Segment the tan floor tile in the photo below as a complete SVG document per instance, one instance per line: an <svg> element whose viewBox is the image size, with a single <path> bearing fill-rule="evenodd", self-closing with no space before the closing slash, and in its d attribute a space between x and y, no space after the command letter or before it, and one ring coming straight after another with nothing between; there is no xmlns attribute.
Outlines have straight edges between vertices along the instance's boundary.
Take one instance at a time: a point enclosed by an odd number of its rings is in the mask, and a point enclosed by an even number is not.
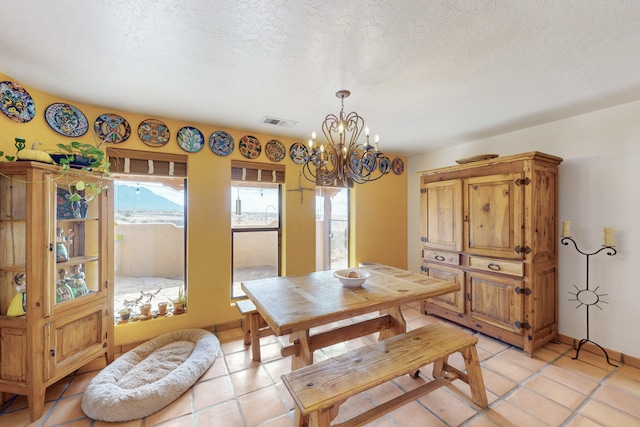
<svg viewBox="0 0 640 427"><path fill-rule="evenodd" d="M579 416L576 416L570 421L566 424L566 427L601 427L601 424L597 423L582 416L578 415Z"/></svg>
<svg viewBox="0 0 640 427"><path fill-rule="evenodd" d="M376 406L364 393L360 393L350 398L344 403L340 406L338 414L338 419L342 421L346 421Z"/></svg>
<svg viewBox="0 0 640 427"><path fill-rule="evenodd" d="M586 400L587 396L575 390L555 381L543 376L537 376L525 384L526 387L572 410L574 410Z"/></svg>
<svg viewBox="0 0 640 427"><path fill-rule="evenodd" d="M260 425L260 427L291 427L293 424L293 417L291 413L286 413L272 420L266 422Z"/></svg>
<svg viewBox="0 0 640 427"><path fill-rule="evenodd" d="M248 348L247 350L230 354L225 354L225 359L229 373L232 373L246 369L249 367L258 367L261 363L258 361L253 361L251 352Z"/></svg>
<svg viewBox="0 0 640 427"><path fill-rule="evenodd" d="M507 378L500 374L489 369L482 368L482 374L486 389L499 396L503 396L516 387L519 384L512 380Z"/></svg>
<svg viewBox="0 0 640 427"><path fill-rule="evenodd" d="M164 408L152 414L147 417L145 425L153 425L163 421L171 420L191 413L193 408L192 391L193 390L189 389L173 402Z"/></svg>
<svg viewBox="0 0 640 427"><path fill-rule="evenodd" d="M636 426L640 425L640 419L633 417L610 406L592 399L584 405L579 411L579 414L600 424L607 427Z"/></svg>
<svg viewBox="0 0 640 427"><path fill-rule="evenodd" d="M510 346L502 342L494 339L483 334L477 333L476 336L479 340L477 346L478 347L493 354L497 354L506 349Z"/></svg>
<svg viewBox="0 0 640 427"><path fill-rule="evenodd" d="M606 380L606 384L612 386L619 388L625 391L625 392L633 394L635 397L640 398L640 381L634 377L630 377L626 375L629 370L620 370L614 374Z"/></svg>
<svg viewBox="0 0 640 427"><path fill-rule="evenodd" d="M198 380L198 382L205 381L210 379L219 377L228 374L226 363L224 358L222 354L219 354L216 358L212 364L204 374Z"/></svg>
<svg viewBox="0 0 640 427"><path fill-rule="evenodd" d="M194 403L194 407L196 411L204 408L208 406L214 405L224 401L234 399L236 395L232 382L228 376L224 376L198 383L193 387Z"/></svg>
<svg viewBox="0 0 640 427"><path fill-rule="evenodd" d="M393 382L387 382L370 389L366 393L369 397L374 403L379 404L398 396L402 394L403 392L401 388Z"/></svg>
<svg viewBox="0 0 640 427"><path fill-rule="evenodd" d="M293 399L291 395L284 384L282 382L275 384L275 386L279 393L282 401L285 407L290 411L294 409L295 408L295 404Z"/></svg>
<svg viewBox="0 0 640 427"><path fill-rule="evenodd" d="M575 390L585 394L591 393L600 384L598 382L574 372L560 367L552 363L540 371L540 374Z"/></svg>
<svg viewBox="0 0 640 427"><path fill-rule="evenodd" d="M534 353L533 357L546 363L552 362L562 355L552 350L545 347L542 347L537 349Z"/></svg>
<svg viewBox="0 0 640 427"><path fill-rule="evenodd" d="M555 365L568 370L592 379L599 382L609 374L609 370L604 368L592 365L579 359L573 359L567 356L563 356L552 363Z"/></svg>
<svg viewBox="0 0 640 427"><path fill-rule="evenodd" d="M488 360L483 363L483 368L492 370L497 373L517 383L519 383L530 377L533 373L532 371L519 365L497 357L495 357Z"/></svg>
<svg viewBox="0 0 640 427"><path fill-rule="evenodd" d="M82 395L77 395L61 399L56 402L50 414L42 425L42 427L48 427L57 425L67 421L79 419L87 417L82 411L80 405Z"/></svg>
<svg viewBox="0 0 640 427"><path fill-rule="evenodd" d="M561 355L567 354L569 352L573 350L571 349L573 348L569 345L564 343L558 342L548 342L542 347L544 348L555 352ZM572 352L571 355L572 356L575 354Z"/></svg>
<svg viewBox="0 0 640 427"><path fill-rule="evenodd" d="M274 384L269 374L261 364L257 366L253 366L247 369L230 374L231 380L238 396L242 396L253 391L270 386Z"/></svg>
<svg viewBox="0 0 640 427"><path fill-rule="evenodd" d="M281 378L282 375L291 372L291 359L292 358L288 357L284 359L280 359L269 362L264 362L263 365L266 369L271 377L273 382L276 383L282 381Z"/></svg>
<svg viewBox="0 0 640 427"><path fill-rule="evenodd" d="M245 427L246 425L238 403L235 399L235 401L225 402L202 411L196 413L196 425L199 427L219 427L222 420L224 419L225 427Z"/></svg>
<svg viewBox="0 0 640 427"><path fill-rule="evenodd" d="M46 402L44 405L43 416L39 419L32 422L30 418L29 410L26 406L22 409L14 410L0 416L0 425L4 426L19 427L33 427L40 426L47 417L53 406L53 402Z"/></svg>
<svg viewBox="0 0 640 427"><path fill-rule="evenodd" d="M486 414L482 414L475 418L466 424L467 427L510 427L514 425L510 423L508 424L498 424L490 419Z"/></svg>
<svg viewBox="0 0 640 427"><path fill-rule="evenodd" d="M523 426L532 427L546 427L548 426L537 418L522 410L521 408L506 401L498 403L498 404L486 412L487 417L501 427L508 427L512 426L517 427Z"/></svg>
<svg viewBox="0 0 640 427"><path fill-rule="evenodd" d="M522 351L518 349L511 348L503 352L496 356L497 359L503 359L532 371L538 371L546 365L546 362L532 357L528 355Z"/></svg>
<svg viewBox="0 0 640 427"><path fill-rule="evenodd" d="M433 413L450 426L456 426L476 415L479 410L471 401L466 399L462 400L447 388L440 388L420 398L419 401Z"/></svg>
<svg viewBox="0 0 640 427"><path fill-rule="evenodd" d="M540 419L550 425L559 426L572 415L573 411L550 399L536 393L526 388L521 388L508 397L507 401L512 404L520 408L530 414L535 414L535 417Z"/></svg>
<svg viewBox="0 0 640 427"><path fill-rule="evenodd" d="M447 425L440 420L427 409L415 401L413 401L389 413L389 415L399 426L406 427L446 427Z"/></svg>
<svg viewBox="0 0 640 427"><path fill-rule="evenodd" d="M593 394L592 398L609 405L633 416L640 419L640 397L623 392L616 388L605 386L600 388Z"/></svg>
<svg viewBox="0 0 640 427"><path fill-rule="evenodd" d="M242 342L244 334L241 328L233 328L215 332L216 335L221 343L226 343L230 341L238 341Z"/></svg>
<svg viewBox="0 0 640 427"><path fill-rule="evenodd" d="M282 403L278 392L274 386L266 388L245 395L238 398L240 407L248 426L256 426L266 421L277 417L288 412Z"/></svg>
<svg viewBox="0 0 640 427"><path fill-rule="evenodd" d="M146 419L138 419L136 420L132 420L124 422L120 422L116 423L101 421L95 421L92 427L143 427L141 426L149 427L153 425ZM175 422L175 419L170 422ZM174 427L179 427L178 425Z"/></svg>
<svg viewBox="0 0 640 427"><path fill-rule="evenodd" d="M83 393L86 389L90 383L93 378L98 375L99 371L93 371L82 374L76 375L72 380L68 387L65 390L63 396L68 397L74 395Z"/></svg>

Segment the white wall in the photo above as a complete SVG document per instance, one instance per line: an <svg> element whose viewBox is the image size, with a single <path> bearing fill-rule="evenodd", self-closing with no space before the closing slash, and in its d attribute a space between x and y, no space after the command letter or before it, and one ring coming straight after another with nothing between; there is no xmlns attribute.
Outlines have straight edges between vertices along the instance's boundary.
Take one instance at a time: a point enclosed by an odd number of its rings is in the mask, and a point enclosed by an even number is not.
<svg viewBox="0 0 640 427"><path fill-rule="evenodd" d="M640 341L637 328L640 323L640 281L638 273L640 246L640 133L640 101L614 107L409 158L408 163L408 237L409 269L418 272L420 264L419 183L417 173L424 170L453 165L457 159L479 154L494 153L504 156L523 152L538 151L562 157L559 172L559 236L562 220L570 220L572 235L583 252L596 252L603 243L603 226L613 226L617 255L609 256L602 252L590 258L590 273L589 288L601 296L599 305L603 310L590 306L590 339L604 347L640 358ZM586 306L576 309L578 302L569 300L577 292L575 286L580 290L586 287L586 259L571 246L559 245L559 333L579 339L586 338Z"/></svg>

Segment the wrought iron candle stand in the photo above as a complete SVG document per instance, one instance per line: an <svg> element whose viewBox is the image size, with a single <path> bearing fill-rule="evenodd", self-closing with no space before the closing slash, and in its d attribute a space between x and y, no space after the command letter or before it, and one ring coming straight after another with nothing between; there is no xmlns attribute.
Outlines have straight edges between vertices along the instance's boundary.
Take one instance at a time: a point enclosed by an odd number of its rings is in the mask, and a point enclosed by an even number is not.
<svg viewBox="0 0 640 427"><path fill-rule="evenodd" d="M579 249L574 239L570 237L563 237L560 242L564 245L568 245L569 241L572 242L576 250L581 254L586 256L586 288L581 290L575 285L574 286L577 291L575 294L569 293L575 296L575 299L571 299L568 301L578 301L579 305L575 308L579 308L582 304L586 306L586 338L581 339L577 348L576 355L571 359L577 359L582 346L586 343L589 342L595 345L603 351L605 355L608 364L618 367L610 361L607 351L601 346L593 341L590 340L589 335L589 308L594 305L602 310L600 306L596 305L600 302L607 303L599 298L608 294L599 294L595 291L599 290L597 286L593 291L589 289L589 264L590 256L595 255L606 250L606 254L610 256L616 255L617 251L613 246L604 246L595 252L589 253L584 252Z"/></svg>

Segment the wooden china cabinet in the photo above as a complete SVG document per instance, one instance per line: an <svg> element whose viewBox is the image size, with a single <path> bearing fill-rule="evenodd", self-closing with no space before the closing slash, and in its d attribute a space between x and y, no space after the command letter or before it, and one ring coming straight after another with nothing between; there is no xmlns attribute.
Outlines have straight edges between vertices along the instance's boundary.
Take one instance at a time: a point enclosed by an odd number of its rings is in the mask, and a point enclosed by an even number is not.
<svg viewBox="0 0 640 427"><path fill-rule="evenodd" d="M472 162L450 167L420 172L422 265L420 270L426 275L460 283L461 291L423 302L421 308L423 312L440 316L518 347L530 354L545 343L557 337L558 308L557 271L557 211L558 165L562 162L561 158L538 152Z"/></svg>
<svg viewBox="0 0 640 427"><path fill-rule="evenodd" d="M26 395L32 421L42 416L46 388L99 356L104 356L110 363L113 359L113 246L114 238L112 181L96 174L73 169L65 173L59 166L36 162L21 161L0 163L0 390L3 402L9 394ZM104 190L86 204L70 201L69 196L74 193L88 196L88 183L100 184ZM17 292L17 285L26 282L26 293Z"/></svg>

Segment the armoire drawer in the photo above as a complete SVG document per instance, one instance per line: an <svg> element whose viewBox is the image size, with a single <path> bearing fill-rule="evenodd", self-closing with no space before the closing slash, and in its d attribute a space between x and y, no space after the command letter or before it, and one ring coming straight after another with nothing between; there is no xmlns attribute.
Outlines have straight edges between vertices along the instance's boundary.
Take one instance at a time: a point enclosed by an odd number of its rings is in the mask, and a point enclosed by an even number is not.
<svg viewBox="0 0 640 427"><path fill-rule="evenodd" d="M515 261L510 261L498 259L473 256L468 257L469 268L498 273L511 275L521 277L524 275L524 267L523 262Z"/></svg>
<svg viewBox="0 0 640 427"><path fill-rule="evenodd" d="M456 252L438 251L425 249L423 252L423 261L433 261L457 266L460 265L460 254Z"/></svg>

